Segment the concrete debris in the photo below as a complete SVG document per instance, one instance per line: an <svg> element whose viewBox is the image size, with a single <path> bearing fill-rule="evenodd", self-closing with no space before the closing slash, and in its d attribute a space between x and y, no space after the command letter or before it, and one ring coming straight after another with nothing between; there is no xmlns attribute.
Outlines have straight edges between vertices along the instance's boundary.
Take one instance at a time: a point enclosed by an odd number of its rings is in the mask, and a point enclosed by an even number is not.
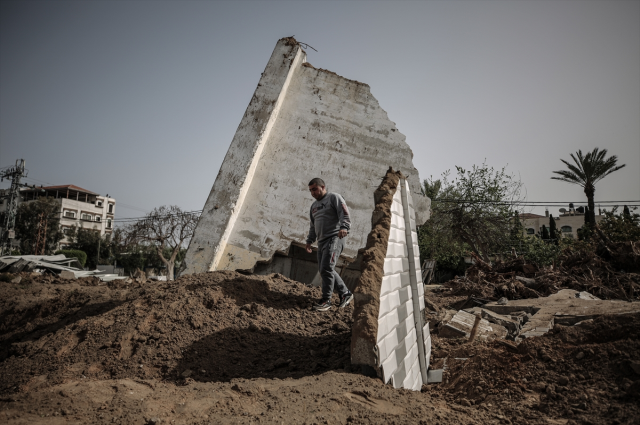
<svg viewBox="0 0 640 425"><path fill-rule="evenodd" d="M75 274L71 271L67 270L64 270L60 272L60 277L64 279L73 280L77 279Z"/></svg>
<svg viewBox="0 0 640 425"><path fill-rule="evenodd" d="M81 269L81 265L76 258L68 258L62 254L50 256L38 255L10 256L6 256L0 257L0 272L8 273L12 274L22 272L58 274L62 278L71 280L83 277L96 276L102 281L109 281L127 278L112 274L106 274L100 270L87 271Z"/></svg>
<svg viewBox="0 0 640 425"><path fill-rule="evenodd" d="M463 310L456 312L449 321L440 327L439 332L439 337L450 338L469 338L475 321L475 315ZM482 339L489 339L504 338L507 336L508 332L505 327L491 323L485 319L482 318L478 326L478 336Z"/></svg>
<svg viewBox="0 0 640 425"><path fill-rule="evenodd" d="M581 292L569 289L564 289L548 297L530 299L512 300L503 305L498 302L491 302L484 305L483 309L503 315L509 315L513 316L517 314L528 313L533 317L525 323L519 333L519 338L526 338L543 335L553 328L555 324L570 326L606 314L626 314L640 312L640 302L631 302L615 300L601 300L587 292Z"/></svg>
<svg viewBox="0 0 640 425"><path fill-rule="evenodd" d="M489 310L478 307L464 310L471 314L480 314L482 318L493 324L506 328L509 334L514 336L518 335L523 324L528 318L524 313L521 315L501 315Z"/></svg>
<svg viewBox="0 0 640 425"><path fill-rule="evenodd" d="M474 322L475 316L479 314L482 318L479 327L479 336L486 338L505 338L517 341L523 338L543 335L553 329L555 325L586 327L593 323L593 319L604 314L627 314L640 312L640 302L634 302L602 300L586 292L564 289L548 297L510 301L503 298L495 302L489 302L480 307L475 307L457 311L447 310L438 328L440 337L449 338L468 338Z"/></svg>
<svg viewBox="0 0 640 425"><path fill-rule="evenodd" d="M428 370L427 375L428 384L429 383L438 383L442 382L443 373L443 369L431 369L433 370Z"/></svg>

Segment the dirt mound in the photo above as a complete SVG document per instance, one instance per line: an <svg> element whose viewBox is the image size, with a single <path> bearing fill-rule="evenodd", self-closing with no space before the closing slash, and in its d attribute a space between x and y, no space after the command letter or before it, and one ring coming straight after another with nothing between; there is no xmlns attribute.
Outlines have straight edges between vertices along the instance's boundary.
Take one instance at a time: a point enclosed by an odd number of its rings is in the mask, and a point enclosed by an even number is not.
<svg viewBox="0 0 640 425"><path fill-rule="evenodd" d="M556 267L540 268L532 264L527 264L523 258L518 258L505 262L499 261L492 265L486 263L474 255L475 264L468 269L464 277L459 277L444 284L449 296L463 296L479 298L486 301L495 301L502 297L512 300L517 299L544 297L556 293L562 288L586 291L602 299L620 299L627 300L640 299L640 274L627 272L617 269L614 263L606 260L592 252L568 252L563 255L560 262ZM619 244L620 253L626 249L633 254L634 244Z"/></svg>
<svg viewBox="0 0 640 425"><path fill-rule="evenodd" d="M4 284L3 292L8 295L2 300L0 348L0 380L3 384L0 392L11 392L21 388L29 388L33 377L46 375L48 385L83 377L102 379L140 378L172 380L227 381L233 378L278 377L299 377L328 370L349 367L351 308L333 310L321 315L309 310L311 301L320 298L319 288L312 288L279 275L263 276L247 276L232 272L216 272L184 277L174 282L158 282L119 288L79 281L54 285L38 282L22 286Z"/></svg>
<svg viewBox="0 0 640 425"><path fill-rule="evenodd" d="M584 423L637 423L640 413L638 401L640 386L640 315L604 316L573 327L556 326L553 331L542 337L527 339L515 349L498 342L467 344L462 342L434 338L434 368L446 364L443 384L432 388L446 400L468 406L474 405L486 410L498 411L506 417L536 420L546 415Z"/></svg>

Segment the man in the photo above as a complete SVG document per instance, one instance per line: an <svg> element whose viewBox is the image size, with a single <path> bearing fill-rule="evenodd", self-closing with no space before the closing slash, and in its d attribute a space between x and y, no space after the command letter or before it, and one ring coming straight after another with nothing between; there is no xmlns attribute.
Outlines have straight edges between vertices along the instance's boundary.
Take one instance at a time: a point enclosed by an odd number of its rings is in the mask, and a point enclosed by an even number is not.
<svg viewBox="0 0 640 425"><path fill-rule="evenodd" d="M335 270L335 266L344 246L344 238L348 235L350 224L349 210L342 196L336 193L328 193L324 181L319 178L314 178L308 183L311 196L317 200L311 205L310 214L310 228L306 243L306 249L308 253L312 253L311 244L318 239L318 249L317 254L319 271L322 279L322 299L313 308L318 311L328 311L331 307L331 298L335 287L339 297L339 307L344 308L353 299L353 295L348 289L339 275Z"/></svg>

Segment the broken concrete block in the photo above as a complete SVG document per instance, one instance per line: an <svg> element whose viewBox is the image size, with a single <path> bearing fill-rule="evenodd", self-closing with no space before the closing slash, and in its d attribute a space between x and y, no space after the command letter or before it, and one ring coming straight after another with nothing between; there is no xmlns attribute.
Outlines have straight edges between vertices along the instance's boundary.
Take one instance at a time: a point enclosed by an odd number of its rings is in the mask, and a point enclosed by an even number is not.
<svg viewBox="0 0 640 425"><path fill-rule="evenodd" d="M21 282L22 278L21 276L19 276L15 277L15 278L11 280L11 283L18 284Z"/></svg>
<svg viewBox="0 0 640 425"><path fill-rule="evenodd" d="M494 302L485 304L482 308L504 315L512 314L524 310L532 316L523 326L520 334L521 338L540 336L552 329L555 323L568 326L606 314L623 314L640 312L640 302L615 301L601 300L587 292L580 292L568 289L564 289L546 298L539 298L507 301L506 303Z"/></svg>
<svg viewBox="0 0 640 425"><path fill-rule="evenodd" d="M418 226L428 218L430 200L420 192L421 181L412 161L413 154L405 139L372 94L369 86L312 66L306 62L306 54L294 38L284 38L279 40L268 62L218 173L186 254L184 274L221 270L252 269L258 261L270 261L276 252L288 252L293 241L304 245L309 226L309 208L314 199L309 196L307 183L314 177L324 177L329 191L340 193L348 205L353 225L343 251L344 257L355 258L358 250L365 245L373 209L370 188L375 187L390 166L408 176Z"/></svg>
<svg viewBox="0 0 640 425"><path fill-rule="evenodd" d="M445 324L440 328L439 335L440 337L451 338L460 338L458 337L468 338L475 321L476 316L465 311L461 310L454 315L449 322ZM482 318L478 326L478 335L488 338L503 338L507 336L508 332L505 327L491 323L485 319Z"/></svg>
<svg viewBox="0 0 640 425"><path fill-rule="evenodd" d="M438 383L442 382L443 373L443 369L433 369L428 371L427 375L428 379L428 383Z"/></svg>
<svg viewBox="0 0 640 425"><path fill-rule="evenodd" d="M60 273L59 277L63 279L71 280L75 280L77 279L74 273L75 272L64 270Z"/></svg>
<svg viewBox="0 0 640 425"><path fill-rule="evenodd" d="M481 314L481 317L489 322L506 328L509 333L514 336L518 335L522 326L522 322L520 318L516 319L505 315L501 315L490 310L484 309L479 307L475 307L475 308L464 310L471 314Z"/></svg>

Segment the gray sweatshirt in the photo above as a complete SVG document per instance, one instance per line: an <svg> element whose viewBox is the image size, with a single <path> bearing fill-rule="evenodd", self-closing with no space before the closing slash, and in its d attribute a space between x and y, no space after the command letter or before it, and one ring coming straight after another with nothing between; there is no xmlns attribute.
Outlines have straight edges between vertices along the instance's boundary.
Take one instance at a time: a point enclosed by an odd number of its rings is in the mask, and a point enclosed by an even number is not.
<svg viewBox="0 0 640 425"><path fill-rule="evenodd" d="M310 217L311 223L306 243L311 244L317 240L321 242L338 235L339 229L345 229L349 231L351 225L348 207L340 194L327 192L324 197L316 201L311 205L310 212Z"/></svg>

